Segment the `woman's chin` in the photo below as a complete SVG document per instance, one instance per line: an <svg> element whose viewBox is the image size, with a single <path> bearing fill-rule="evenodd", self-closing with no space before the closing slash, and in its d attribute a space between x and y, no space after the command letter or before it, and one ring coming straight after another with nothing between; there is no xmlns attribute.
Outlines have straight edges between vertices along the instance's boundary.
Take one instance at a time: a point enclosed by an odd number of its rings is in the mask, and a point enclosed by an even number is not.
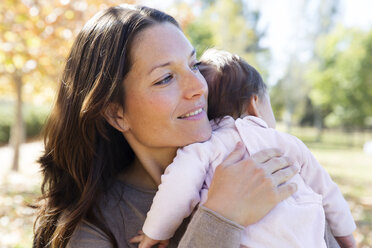
<svg viewBox="0 0 372 248"><path fill-rule="evenodd" d="M208 125L207 125L199 130L197 134L193 135L194 138L193 141L189 142L191 143L189 144L199 142L204 142L210 139L212 133L212 129L208 122Z"/></svg>

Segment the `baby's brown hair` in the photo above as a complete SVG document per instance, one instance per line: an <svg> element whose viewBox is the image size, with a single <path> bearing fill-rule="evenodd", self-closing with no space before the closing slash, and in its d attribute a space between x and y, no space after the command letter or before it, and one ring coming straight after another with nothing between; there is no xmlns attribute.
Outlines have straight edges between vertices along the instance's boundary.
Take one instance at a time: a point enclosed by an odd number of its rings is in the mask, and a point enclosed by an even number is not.
<svg viewBox="0 0 372 248"><path fill-rule="evenodd" d="M201 62L200 71L205 78L208 84L209 93L208 102L208 119L218 121L222 118L227 115L231 116L235 119L241 116L245 111L251 97L255 95L261 96L266 90L266 86L257 70L251 66L239 56L230 53L226 51L213 49L209 49L204 52L200 60Z"/></svg>

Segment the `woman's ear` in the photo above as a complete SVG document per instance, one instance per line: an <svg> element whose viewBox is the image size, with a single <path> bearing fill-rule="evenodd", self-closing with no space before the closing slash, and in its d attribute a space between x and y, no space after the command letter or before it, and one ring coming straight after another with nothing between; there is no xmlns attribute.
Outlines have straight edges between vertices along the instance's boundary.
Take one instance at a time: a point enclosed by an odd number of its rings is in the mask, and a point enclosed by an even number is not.
<svg viewBox="0 0 372 248"><path fill-rule="evenodd" d="M129 126L125 118L123 108L117 104L111 103L106 109L104 112L104 117L109 124L119 131L121 132L125 132L129 130Z"/></svg>
<svg viewBox="0 0 372 248"><path fill-rule="evenodd" d="M247 105L246 112L250 115L258 117L261 117L258 107L258 105L259 97L256 95L252 95Z"/></svg>

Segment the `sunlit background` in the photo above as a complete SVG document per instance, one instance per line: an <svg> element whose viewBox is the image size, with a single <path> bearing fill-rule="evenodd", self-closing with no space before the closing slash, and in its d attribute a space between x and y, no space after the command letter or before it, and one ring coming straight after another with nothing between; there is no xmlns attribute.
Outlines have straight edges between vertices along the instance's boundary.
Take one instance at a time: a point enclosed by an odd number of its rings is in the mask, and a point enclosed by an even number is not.
<svg viewBox="0 0 372 248"><path fill-rule="evenodd" d="M273 107L278 123L278 129L296 135L305 142L338 184L349 203L358 228L354 234L360 248L372 247L372 14L372 0L197 0L179 1L51 0L1 0L0 7L0 247L31 247L34 213L26 204L34 202L40 191L40 176L35 161L42 150L40 131L52 105L64 61L75 37L86 21L100 9L126 2L143 4L161 9L174 16L180 23L187 36L197 49L199 56L207 47L217 47L240 55L259 70L269 87Z"/></svg>

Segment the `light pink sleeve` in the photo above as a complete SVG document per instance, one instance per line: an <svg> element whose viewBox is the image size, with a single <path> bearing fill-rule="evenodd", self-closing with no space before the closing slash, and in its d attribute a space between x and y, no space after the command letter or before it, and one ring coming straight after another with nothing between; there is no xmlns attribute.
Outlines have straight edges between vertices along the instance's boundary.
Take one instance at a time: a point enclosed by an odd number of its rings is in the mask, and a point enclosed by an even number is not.
<svg viewBox="0 0 372 248"><path fill-rule="evenodd" d="M300 173L307 185L308 185L317 193L323 195L323 205L327 221L329 224L332 232L334 236L345 236L351 234L356 228L356 226L347 203L336 184L332 180L329 175L316 159L307 147L299 139L295 138L295 142L298 143L299 148L302 150L303 158L303 162Z"/></svg>
<svg viewBox="0 0 372 248"><path fill-rule="evenodd" d="M209 165L210 160L213 159L214 148L215 146L210 140L203 143L196 143L178 150L173 163L168 166L161 178L161 183L155 196L150 210L147 215L143 228L143 232L152 239L159 240L165 240L172 237L184 218L190 215L194 208L200 201L200 193Z"/></svg>

